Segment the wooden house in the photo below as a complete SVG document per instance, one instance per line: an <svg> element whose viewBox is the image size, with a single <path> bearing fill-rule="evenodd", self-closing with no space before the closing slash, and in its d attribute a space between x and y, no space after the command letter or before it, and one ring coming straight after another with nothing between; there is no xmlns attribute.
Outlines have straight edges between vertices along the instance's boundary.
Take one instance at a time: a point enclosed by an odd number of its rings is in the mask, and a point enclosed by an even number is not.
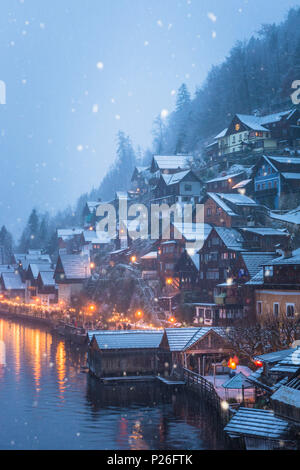
<svg viewBox="0 0 300 470"><path fill-rule="evenodd" d="M208 192L202 199L201 201L204 205L204 222L215 226L232 227L239 227L248 224L254 225L258 222L263 220L266 211L262 208L252 199L245 195L233 193L212 193Z"/></svg>
<svg viewBox="0 0 300 470"><path fill-rule="evenodd" d="M196 204L200 201L201 183L199 179L191 169L174 173L161 174L157 184L153 192L153 197L151 201L153 203L157 203L161 204L163 203L171 205L177 203Z"/></svg>
<svg viewBox="0 0 300 470"><path fill-rule="evenodd" d="M53 275L53 271L51 267L51 264L46 261L44 262L34 263L30 263L26 271L23 276L25 281L26 287L26 294L25 299L28 304L35 300L38 296L38 285L37 281L40 270L47 271L52 271L52 277Z"/></svg>
<svg viewBox="0 0 300 470"><path fill-rule="evenodd" d="M255 200L271 209L285 209L290 210L296 207L300 202L300 157L274 156L262 156L256 165L254 172L254 182Z"/></svg>
<svg viewBox="0 0 300 470"><path fill-rule="evenodd" d="M0 281L1 287L1 291L7 298L12 299L16 299L24 301L25 297L25 293L26 287L25 283L22 280L20 273L16 270L14 271L9 271L3 272L2 270Z"/></svg>
<svg viewBox="0 0 300 470"><path fill-rule="evenodd" d="M54 269L47 271L40 270L38 275L36 285L37 283L37 297L39 298L42 305L46 305L48 306L52 304L57 303L58 299L58 293L54 278Z"/></svg>
<svg viewBox="0 0 300 470"><path fill-rule="evenodd" d="M90 372L98 378L113 377L144 376L162 374L169 370L169 360L170 353L160 347L163 335L163 331L149 330L111 331L107 330L97 332L93 336L88 349L88 365Z"/></svg>
<svg viewBox="0 0 300 470"><path fill-rule="evenodd" d="M90 259L88 255L79 254L69 255L60 254L55 268L54 277L55 281L58 286L58 301L68 304L77 301L84 283L91 275Z"/></svg>
<svg viewBox="0 0 300 470"><path fill-rule="evenodd" d="M255 290L256 318L258 322L263 322L266 317L273 316L276 318L280 317L293 318L300 312L300 256L298 249L292 254L287 252L282 256L264 264L263 267L263 278L261 283Z"/></svg>
<svg viewBox="0 0 300 470"><path fill-rule="evenodd" d="M247 178L246 171L239 171L238 172L226 174L228 173L224 172L221 176L208 180L205 184L207 192L216 193L228 193L232 192L233 188L242 181L243 181Z"/></svg>

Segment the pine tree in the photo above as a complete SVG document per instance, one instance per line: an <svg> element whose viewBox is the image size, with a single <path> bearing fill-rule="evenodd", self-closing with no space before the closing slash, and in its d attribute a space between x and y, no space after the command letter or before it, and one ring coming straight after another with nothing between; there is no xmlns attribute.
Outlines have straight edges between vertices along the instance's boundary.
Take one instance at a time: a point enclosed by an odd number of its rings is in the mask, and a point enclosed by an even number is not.
<svg viewBox="0 0 300 470"><path fill-rule="evenodd" d="M12 262L13 258L13 238L9 231L3 225L0 231L0 263L3 264L8 264Z"/></svg>

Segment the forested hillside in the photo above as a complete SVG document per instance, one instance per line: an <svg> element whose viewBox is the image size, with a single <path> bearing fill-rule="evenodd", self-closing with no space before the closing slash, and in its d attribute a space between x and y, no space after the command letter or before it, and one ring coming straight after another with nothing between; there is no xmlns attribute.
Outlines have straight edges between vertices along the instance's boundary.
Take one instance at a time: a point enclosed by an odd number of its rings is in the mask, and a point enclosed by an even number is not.
<svg viewBox="0 0 300 470"><path fill-rule="evenodd" d="M139 164L149 162L150 156L154 153L160 154L191 153L197 157L201 156L204 142L226 127L232 116L237 113L249 114L257 110L261 113L268 113L289 108L292 104L290 99L292 82L300 78L300 7L289 11L286 19L280 24L263 25L258 33L245 42L240 42L235 45L224 62L220 65L212 67L204 84L196 90L195 96L191 96L186 84L182 84L178 91L175 110L165 120L159 115L153 122L153 145L151 149L146 149L143 155L139 155ZM97 188L79 198L75 210L69 207L48 222L50 227L75 226L79 222L81 212L86 200L111 200L116 190L124 190L129 188L131 175L136 159L136 153L129 137L120 131L117 140L117 155L116 160ZM28 245L27 235L23 233L22 246Z"/></svg>

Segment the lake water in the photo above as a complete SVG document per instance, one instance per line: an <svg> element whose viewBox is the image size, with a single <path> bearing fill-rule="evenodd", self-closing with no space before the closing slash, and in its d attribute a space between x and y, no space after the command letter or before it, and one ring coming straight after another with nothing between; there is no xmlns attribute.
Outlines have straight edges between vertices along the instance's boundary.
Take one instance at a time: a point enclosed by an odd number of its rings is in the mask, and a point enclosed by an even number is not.
<svg viewBox="0 0 300 470"><path fill-rule="evenodd" d="M85 353L45 329L0 318L0 401L1 405L0 422L0 449L122 449L137 450L150 449L154 450L165 449L224 449L223 433L215 427L214 420L205 406L182 392L170 391L164 385L149 384L105 386L82 370L85 365Z"/></svg>

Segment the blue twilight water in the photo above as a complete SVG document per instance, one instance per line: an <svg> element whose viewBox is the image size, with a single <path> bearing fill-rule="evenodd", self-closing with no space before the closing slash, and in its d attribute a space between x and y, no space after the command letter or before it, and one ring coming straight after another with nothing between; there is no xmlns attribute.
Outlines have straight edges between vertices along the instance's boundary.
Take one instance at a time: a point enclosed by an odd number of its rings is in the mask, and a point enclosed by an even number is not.
<svg viewBox="0 0 300 470"><path fill-rule="evenodd" d="M0 318L0 360L4 363L3 341L5 345L6 365L0 365L0 449L195 449L219 449L224 447L222 433L216 430L214 420L204 406L185 396L183 392L170 394L165 386L146 384L124 386L104 386L81 369L85 364L85 354L48 331Z"/></svg>

